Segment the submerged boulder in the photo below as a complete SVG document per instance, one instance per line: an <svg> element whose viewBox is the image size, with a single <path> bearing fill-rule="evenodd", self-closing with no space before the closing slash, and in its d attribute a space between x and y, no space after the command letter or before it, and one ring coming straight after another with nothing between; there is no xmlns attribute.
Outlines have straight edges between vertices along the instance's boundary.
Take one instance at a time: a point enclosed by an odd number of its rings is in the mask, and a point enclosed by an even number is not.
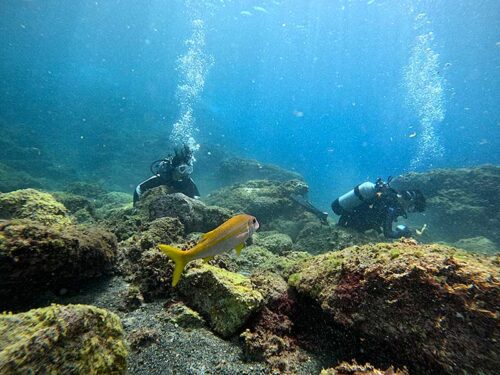
<svg viewBox="0 0 500 375"><path fill-rule="evenodd" d="M263 297L258 291L254 289L249 279L245 276L202 263L199 267L191 267L182 277L178 287L184 301L207 318L213 331L224 337L229 337L237 333L254 311L260 307Z"/></svg>
<svg viewBox="0 0 500 375"><path fill-rule="evenodd" d="M428 208L425 215L415 215L409 218L416 221L421 225L427 223L427 231L426 236L429 241L438 241L455 242L461 239L482 236L489 238L500 249L500 194L498 193L500 184L500 166L486 165L474 168L446 169L439 169L424 173L411 173L397 178L391 185L399 189L420 189L427 198Z"/></svg>
<svg viewBox="0 0 500 375"><path fill-rule="evenodd" d="M255 180L231 186L220 190L211 194L205 199L208 204L215 204L229 209L236 212L243 212L257 217L261 225L268 225L274 220L283 218L290 220L299 216L304 212L304 208L296 203L291 197L292 194L304 195L308 190L308 186L302 180L291 180L286 182L282 182L266 180Z"/></svg>
<svg viewBox="0 0 500 375"><path fill-rule="evenodd" d="M293 243L291 238L289 235L281 233L274 231L270 231L266 232L259 232L253 235L254 241L252 242L256 245L261 246L273 253L280 255L292 250Z"/></svg>
<svg viewBox="0 0 500 375"><path fill-rule="evenodd" d="M100 276L111 271L114 265L117 248L115 236L98 228L72 226L67 226L63 229L59 226L48 227L39 223L27 221L5 221L0 223L0 306L8 307L35 296L41 290L66 287L70 284L77 283L85 279Z"/></svg>
<svg viewBox="0 0 500 375"><path fill-rule="evenodd" d="M294 250L308 251L312 254L320 254L329 251L341 250L342 249L350 246L364 244L371 242L376 242L377 238L376 234L370 235L365 234L346 228L334 225L323 225L319 223L307 223L299 233L293 246Z"/></svg>
<svg viewBox="0 0 500 375"><path fill-rule="evenodd" d="M106 310L84 305L54 305L17 314L0 314L0 374L126 374L127 349L123 338L124 334L120 320L116 315Z"/></svg>
<svg viewBox="0 0 500 375"><path fill-rule="evenodd" d="M231 185L236 183L240 183L251 180L262 180L262 179L278 181L288 181L293 179L302 180L304 179L299 173L287 170L271 164L262 163L256 160L233 157L234 158L227 158L222 161L217 172L217 177L227 185Z"/></svg>
<svg viewBox="0 0 500 375"><path fill-rule="evenodd" d="M321 309L327 322L344 330L348 335L358 337L365 357L375 364L382 358L379 348L384 348L384 355L395 365L408 367L412 373L495 373L500 361L498 311L500 304L500 270L497 259L472 255L443 245L417 245L410 240L402 242L350 247L341 251L316 256L302 263L287 280L301 296L315 302Z"/></svg>
<svg viewBox="0 0 500 375"><path fill-rule="evenodd" d="M185 233L198 232L206 232L215 228L231 217L232 213L228 210L220 207L212 206L208 206L199 200L190 198L181 193L169 193L167 187L161 186L147 192L144 198L138 204L138 210L151 220L163 217L171 217L178 218L185 228Z"/></svg>
<svg viewBox="0 0 500 375"><path fill-rule="evenodd" d="M64 205L56 200L51 194L41 192L34 189L24 189L6 193L0 193L0 219L27 219L39 222L43 224L50 225L55 224L66 225L71 223L71 219L67 215L68 212Z"/></svg>

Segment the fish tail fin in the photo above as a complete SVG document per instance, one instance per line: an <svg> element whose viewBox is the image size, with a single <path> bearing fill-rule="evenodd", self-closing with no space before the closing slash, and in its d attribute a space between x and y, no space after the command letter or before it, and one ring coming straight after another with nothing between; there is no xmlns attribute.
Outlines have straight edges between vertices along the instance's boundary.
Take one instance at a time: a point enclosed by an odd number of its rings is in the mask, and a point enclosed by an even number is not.
<svg viewBox="0 0 500 375"><path fill-rule="evenodd" d="M183 251L175 247L163 244L159 244L158 246L161 252L162 252L174 261L175 265L172 282L172 286L175 287L179 280L187 262L189 262L186 252Z"/></svg>

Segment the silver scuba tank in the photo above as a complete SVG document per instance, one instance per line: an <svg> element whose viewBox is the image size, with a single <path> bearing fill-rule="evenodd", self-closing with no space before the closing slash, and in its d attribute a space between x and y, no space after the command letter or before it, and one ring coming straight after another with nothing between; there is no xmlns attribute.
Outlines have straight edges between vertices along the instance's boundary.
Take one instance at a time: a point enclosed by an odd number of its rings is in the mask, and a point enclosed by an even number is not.
<svg viewBox="0 0 500 375"><path fill-rule="evenodd" d="M361 205L364 201L372 199L376 196L377 190L377 185L371 182L365 182L355 187L350 191L338 198L332 203L332 209L335 214L339 215L343 215L347 214L351 212L357 207Z"/></svg>

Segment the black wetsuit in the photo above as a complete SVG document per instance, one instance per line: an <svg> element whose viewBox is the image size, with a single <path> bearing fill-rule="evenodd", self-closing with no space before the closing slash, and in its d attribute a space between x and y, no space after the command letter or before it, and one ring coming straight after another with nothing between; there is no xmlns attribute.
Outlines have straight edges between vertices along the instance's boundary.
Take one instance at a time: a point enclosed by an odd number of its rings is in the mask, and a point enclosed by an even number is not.
<svg viewBox="0 0 500 375"><path fill-rule="evenodd" d="M166 178L160 175L155 175L144 181L138 185L134 191L133 199L134 207L136 203L145 192L151 189L159 186L164 185L168 187L172 190L172 193L176 193L179 192L184 194L187 196L192 198L200 195L198 189L193 180L189 177L184 178L178 181L171 179Z"/></svg>
<svg viewBox="0 0 500 375"><path fill-rule="evenodd" d="M380 233L384 233L385 237L390 238L399 238L403 236L410 236L409 230L403 231L392 230L393 223L400 216L406 217L406 212L398 201L397 196L397 192L390 188L385 191L380 193L374 198L363 202L360 206L356 207L353 211L339 217L338 225L345 227L352 228L362 232L372 229Z"/></svg>

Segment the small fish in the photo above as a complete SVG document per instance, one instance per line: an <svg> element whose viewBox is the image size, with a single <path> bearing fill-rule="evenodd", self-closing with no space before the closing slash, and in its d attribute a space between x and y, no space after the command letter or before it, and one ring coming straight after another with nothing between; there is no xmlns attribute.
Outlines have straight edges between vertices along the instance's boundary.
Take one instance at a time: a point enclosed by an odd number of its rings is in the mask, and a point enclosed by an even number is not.
<svg viewBox="0 0 500 375"><path fill-rule="evenodd" d="M241 11L240 14L244 16L252 16L252 13L248 11Z"/></svg>
<svg viewBox="0 0 500 375"><path fill-rule="evenodd" d="M241 214L233 217L213 230L203 235L201 240L194 247L187 251L183 251L170 245L158 244L160 250L175 262L175 267L172 282L172 286L176 286L180 278L185 266L189 261L197 259L203 259L207 261L217 255L230 250L234 248L239 255L247 239L260 227L255 217L245 214Z"/></svg>
<svg viewBox="0 0 500 375"><path fill-rule="evenodd" d="M268 13L268 11L264 8L259 6L255 6L252 8L256 11L258 11L264 13Z"/></svg>
<svg viewBox="0 0 500 375"><path fill-rule="evenodd" d="M292 114L296 117L300 118L304 116L304 112L302 111L297 110L293 110Z"/></svg>
<svg viewBox="0 0 500 375"><path fill-rule="evenodd" d="M409 134L409 138L413 138L416 137L417 133L415 132L411 132L413 133Z"/></svg>

